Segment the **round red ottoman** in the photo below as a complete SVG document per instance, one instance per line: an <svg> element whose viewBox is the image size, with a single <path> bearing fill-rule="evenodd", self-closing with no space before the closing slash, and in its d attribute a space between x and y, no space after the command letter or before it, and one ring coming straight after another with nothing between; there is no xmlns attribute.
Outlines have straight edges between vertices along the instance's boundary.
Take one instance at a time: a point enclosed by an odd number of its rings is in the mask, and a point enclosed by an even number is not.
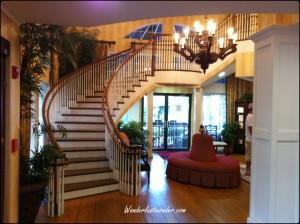
<svg viewBox="0 0 300 224"><path fill-rule="evenodd" d="M240 168L239 162L237 159L225 156L216 156L216 161L206 162L199 161L190 159L189 154L191 152L180 152L172 154L168 159L168 162L166 170L166 175L170 178L179 182L192 184L205 187L226 188L238 187L241 181Z"/></svg>

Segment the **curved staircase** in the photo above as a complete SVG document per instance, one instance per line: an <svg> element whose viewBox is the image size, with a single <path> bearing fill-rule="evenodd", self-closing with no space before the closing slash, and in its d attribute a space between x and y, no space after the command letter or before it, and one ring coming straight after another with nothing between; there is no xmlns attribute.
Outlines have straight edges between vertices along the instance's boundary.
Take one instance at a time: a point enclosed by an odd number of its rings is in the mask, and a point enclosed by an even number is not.
<svg viewBox="0 0 300 224"><path fill-rule="evenodd" d="M189 62L173 51L174 37L170 35L155 35L152 40L138 49L133 48L88 65L78 70L64 78L50 89L44 101L43 108L43 116L44 122L54 125L61 125L67 129L67 138L63 139L56 135L49 135L51 142L58 145L62 151L66 153L69 163L65 168L64 174L59 183L64 183L64 199L68 199L117 190L129 195L136 195L140 194L141 185L140 174L141 169L139 161L142 154L141 149L128 148L120 136L116 124L130 107L155 87L155 71L191 71L198 74L202 72L197 64ZM197 46L191 46L195 52Z"/></svg>
<svg viewBox="0 0 300 224"><path fill-rule="evenodd" d="M113 171L109 166L108 158L106 157L105 138L105 124L101 113L102 103L102 93L100 92L93 96L86 96L86 101L78 101L75 106L69 108L67 112L61 115L61 120L55 121L55 124L64 126L67 130L67 138L59 138L55 136L57 142L68 158L69 164L65 169L64 176L64 198L67 199L90 195L109 191L118 190L118 181L113 179Z"/></svg>

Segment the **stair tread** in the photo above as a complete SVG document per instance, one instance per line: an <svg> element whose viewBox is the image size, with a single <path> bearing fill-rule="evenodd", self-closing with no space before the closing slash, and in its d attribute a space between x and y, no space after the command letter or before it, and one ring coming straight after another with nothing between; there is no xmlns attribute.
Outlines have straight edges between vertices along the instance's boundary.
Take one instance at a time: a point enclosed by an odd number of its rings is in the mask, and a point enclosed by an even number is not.
<svg viewBox="0 0 300 224"><path fill-rule="evenodd" d="M92 117L103 117L103 115L97 114L61 114L61 116L77 116Z"/></svg>
<svg viewBox="0 0 300 224"><path fill-rule="evenodd" d="M105 124L105 122L95 122L81 121L55 121L55 123L67 123L82 124Z"/></svg>
<svg viewBox="0 0 300 224"><path fill-rule="evenodd" d="M105 179L103 180L99 180L84 182L75 183L65 184L64 187L64 192L68 192L73 191L90 188L97 187L105 186L107 185L118 184L118 181L117 181L113 179Z"/></svg>
<svg viewBox="0 0 300 224"><path fill-rule="evenodd" d="M69 163L74 163L87 162L102 161L107 161L109 160L105 157L82 157L80 158L68 158Z"/></svg>
<svg viewBox="0 0 300 224"><path fill-rule="evenodd" d="M100 108L93 108L95 107L91 108L87 108L89 107L84 108L80 107L68 107L68 109L79 109L92 110L103 110Z"/></svg>
<svg viewBox="0 0 300 224"><path fill-rule="evenodd" d="M66 132L105 132L105 129L67 129Z"/></svg>
<svg viewBox="0 0 300 224"><path fill-rule="evenodd" d="M99 173L112 172L113 170L108 167L104 167L102 168L94 168L84 169L70 170L66 170L64 171L65 177L68 176L72 176L81 175L90 174Z"/></svg>
<svg viewBox="0 0 300 224"><path fill-rule="evenodd" d="M77 152L84 151L104 151L107 149L104 147L67 147L63 148L60 148L65 152L74 152L79 151Z"/></svg>
<svg viewBox="0 0 300 224"><path fill-rule="evenodd" d="M56 138L57 141L103 141L106 139L104 138Z"/></svg>
<svg viewBox="0 0 300 224"><path fill-rule="evenodd" d="M102 104L102 102L96 101L75 101L78 103L91 103Z"/></svg>
<svg viewBox="0 0 300 224"><path fill-rule="evenodd" d="M85 96L85 98L102 98L102 96Z"/></svg>

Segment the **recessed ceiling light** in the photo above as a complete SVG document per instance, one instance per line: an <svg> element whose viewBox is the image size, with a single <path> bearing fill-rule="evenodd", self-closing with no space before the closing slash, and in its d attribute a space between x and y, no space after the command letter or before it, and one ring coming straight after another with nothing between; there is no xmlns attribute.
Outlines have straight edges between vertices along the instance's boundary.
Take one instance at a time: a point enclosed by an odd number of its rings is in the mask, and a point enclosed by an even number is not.
<svg viewBox="0 0 300 224"><path fill-rule="evenodd" d="M219 72L219 77L221 77L225 76L225 72L221 72L220 74Z"/></svg>

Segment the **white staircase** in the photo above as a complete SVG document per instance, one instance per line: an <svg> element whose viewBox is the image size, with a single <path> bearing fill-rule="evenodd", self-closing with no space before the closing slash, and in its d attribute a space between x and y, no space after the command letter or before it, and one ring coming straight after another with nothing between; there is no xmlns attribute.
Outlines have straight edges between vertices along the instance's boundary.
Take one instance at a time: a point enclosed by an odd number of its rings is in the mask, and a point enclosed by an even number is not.
<svg viewBox="0 0 300 224"><path fill-rule="evenodd" d="M106 156L105 141L105 125L102 114L102 93L98 92L95 96L89 96L85 97L85 101L79 101L75 103L75 105L68 109L66 113L61 114L59 119L55 122L57 125L61 125L67 129L67 138L60 138L57 132L55 137L62 150L66 153L69 163L65 168L64 177L64 198L69 199L101 193L110 191L119 190L119 182L113 179L113 170L109 168L109 162Z"/></svg>

